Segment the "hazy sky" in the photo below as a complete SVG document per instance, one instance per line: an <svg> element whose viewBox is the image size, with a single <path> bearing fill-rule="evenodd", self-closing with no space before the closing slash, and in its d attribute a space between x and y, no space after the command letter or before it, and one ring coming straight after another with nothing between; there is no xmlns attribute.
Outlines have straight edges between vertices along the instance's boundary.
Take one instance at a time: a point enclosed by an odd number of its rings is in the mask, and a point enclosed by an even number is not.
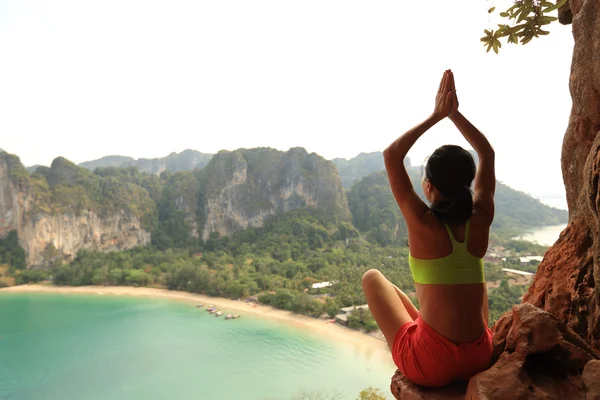
<svg viewBox="0 0 600 400"><path fill-rule="evenodd" d="M48 164L58 155L80 162L114 154L142 157L158 157L188 148L207 152L244 147L267 146L284 150L298 145L329 158L354 156L361 152L383 150L395 137L431 113L443 69L452 68L455 73L461 111L489 137L497 152L497 177L515 188L543 197L563 195L559 155L571 105L568 83L573 42L570 26L553 25L551 34L524 46L504 45L500 54L486 53L479 40L486 28L495 27L497 22L486 13L489 7L505 8L511 2L430 0L425 2L328 0L133 1L55 1L0 0L0 148L19 155L25 165ZM423 136L408 156L421 162L435 147L448 142L467 145L448 120Z"/></svg>

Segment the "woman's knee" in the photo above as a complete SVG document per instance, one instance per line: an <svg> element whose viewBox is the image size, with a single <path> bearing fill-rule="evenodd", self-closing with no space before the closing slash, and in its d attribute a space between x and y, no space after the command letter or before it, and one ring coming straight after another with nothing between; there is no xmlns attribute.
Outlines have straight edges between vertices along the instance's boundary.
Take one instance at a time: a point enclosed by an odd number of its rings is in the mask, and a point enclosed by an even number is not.
<svg viewBox="0 0 600 400"><path fill-rule="evenodd" d="M362 278L362 282L363 288L369 286L371 286L373 283L381 281L381 279L386 279L383 275L379 270L375 269L370 269L363 274Z"/></svg>

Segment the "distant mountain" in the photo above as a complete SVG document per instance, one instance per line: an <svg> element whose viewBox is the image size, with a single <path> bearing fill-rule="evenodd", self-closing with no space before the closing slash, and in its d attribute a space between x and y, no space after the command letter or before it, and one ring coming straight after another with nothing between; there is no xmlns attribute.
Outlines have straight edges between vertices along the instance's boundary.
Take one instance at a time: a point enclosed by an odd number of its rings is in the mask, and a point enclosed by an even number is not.
<svg viewBox="0 0 600 400"><path fill-rule="evenodd" d="M31 174L35 172L38 168L43 167L44 166L37 164L32 166L26 167L26 170Z"/></svg>
<svg viewBox="0 0 600 400"><path fill-rule="evenodd" d="M361 153L357 156L351 159L335 158L332 161L337 168L344 188L349 189L357 182L364 177L369 175L375 172L385 170L383 156L382 152L373 152L371 153ZM406 157L404 162L407 167L411 166L410 158Z"/></svg>
<svg viewBox="0 0 600 400"><path fill-rule="evenodd" d="M78 165L92 171L97 168L116 167L124 168L134 166L141 172L159 176L164 171L176 172L183 171L190 171L196 169L201 169L207 165L213 155L204 153L197 151L188 149L180 153L172 153L165 157L152 159L142 158L137 160L130 157L120 156L107 156L97 160L85 162Z"/></svg>
<svg viewBox="0 0 600 400"><path fill-rule="evenodd" d="M0 148L0 153L4 153L5 151L4 150Z"/></svg>
<svg viewBox="0 0 600 400"><path fill-rule="evenodd" d="M134 158L125 156L112 155L110 156L106 156L96 160L84 162L79 164L79 166L87 169L92 171L97 168L116 167L123 167L132 166L136 161Z"/></svg>

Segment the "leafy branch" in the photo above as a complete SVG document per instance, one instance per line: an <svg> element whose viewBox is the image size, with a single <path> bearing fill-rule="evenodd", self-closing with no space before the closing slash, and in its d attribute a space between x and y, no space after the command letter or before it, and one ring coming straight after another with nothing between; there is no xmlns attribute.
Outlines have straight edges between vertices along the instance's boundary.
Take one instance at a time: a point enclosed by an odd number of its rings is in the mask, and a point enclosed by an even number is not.
<svg viewBox="0 0 600 400"><path fill-rule="evenodd" d="M487 48L487 52L493 49L497 55L502 45L500 38L506 38L507 42L515 44L521 43L523 45L528 43L534 38L541 36L548 35L549 31L542 29L559 18L547 15L561 7L568 1L566 0L558 0L554 3L550 1L538 0L516 0L513 5L504 12L500 12L500 16L509 20L511 24L498 24L498 29L494 30L484 30L485 36L480 39ZM495 10L495 6L487 10L491 15Z"/></svg>

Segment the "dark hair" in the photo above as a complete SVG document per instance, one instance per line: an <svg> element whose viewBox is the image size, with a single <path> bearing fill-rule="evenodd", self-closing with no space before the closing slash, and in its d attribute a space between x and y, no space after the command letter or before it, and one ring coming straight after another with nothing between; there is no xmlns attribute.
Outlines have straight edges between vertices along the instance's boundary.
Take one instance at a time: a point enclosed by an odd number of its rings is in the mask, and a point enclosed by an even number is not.
<svg viewBox="0 0 600 400"><path fill-rule="evenodd" d="M436 150L428 159L425 168L425 176L442 196L442 200L432 204L431 208L437 218L449 224L459 224L471 219L473 204L473 196L470 188L476 173L475 163L471 154L460 146L452 145L444 145Z"/></svg>

